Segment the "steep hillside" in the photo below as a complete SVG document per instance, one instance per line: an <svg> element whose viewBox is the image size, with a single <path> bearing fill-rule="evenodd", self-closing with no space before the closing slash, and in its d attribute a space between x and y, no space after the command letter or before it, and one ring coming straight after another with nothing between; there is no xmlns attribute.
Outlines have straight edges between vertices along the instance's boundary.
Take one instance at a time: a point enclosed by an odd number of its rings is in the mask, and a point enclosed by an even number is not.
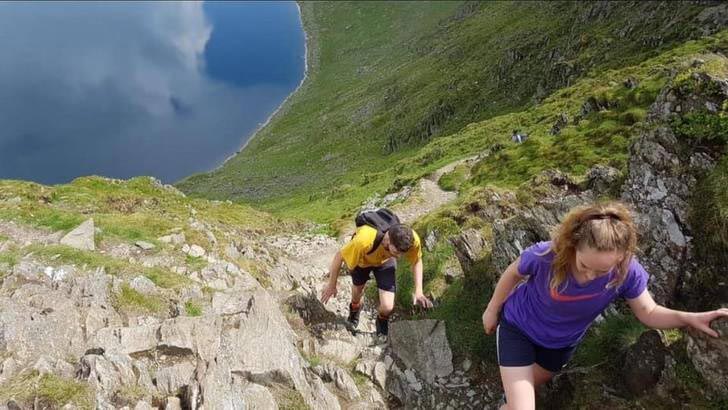
<svg viewBox="0 0 728 410"><path fill-rule="evenodd" d="M303 3L304 24L309 35L311 62L309 78L274 120L252 140L244 150L218 170L189 178L177 184L184 192L220 199L235 199L258 203L270 209L328 220L354 208L374 191L387 192L401 170L393 165L400 159L415 157L421 144L451 133L472 122L526 109L558 89L585 77L596 77L606 69L632 65L684 41L714 31L721 23L714 20L710 5L697 3L609 2L588 3L478 2L397 2L384 7L375 3L316 3Z"/></svg>

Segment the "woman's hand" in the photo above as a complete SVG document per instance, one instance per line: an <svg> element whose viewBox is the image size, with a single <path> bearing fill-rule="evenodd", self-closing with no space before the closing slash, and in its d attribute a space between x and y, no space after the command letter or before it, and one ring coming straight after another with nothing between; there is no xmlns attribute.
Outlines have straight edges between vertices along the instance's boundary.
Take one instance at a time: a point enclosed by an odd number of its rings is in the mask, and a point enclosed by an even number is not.
<svg viewBox="0 0 728 410"><path fill-rule="evenodd" d="M495 332L499 320L498 316L499 316L498 312L493 309L487 308L484 312L482 317L485 333L489 335Z"/></svg>
<svg viewBox="0 0 728 410"><path fill-rule="evenodd" d="M328 300L332 297L335 297L337 294L337 290L336 283L333 284L329 283L323 290L321 296L321 303L326 304Z"/></svg>
<svg viewBox="0 0 728 410"><path fill-rule="evenodd" d="M724 319L728 318L728 308L724 308L706 312L688 313L686 314L684 319L686 324L689 326L699 330L713 337L719 337L718 333L710 327L710 323L714 320L724 318Z"/></svg>

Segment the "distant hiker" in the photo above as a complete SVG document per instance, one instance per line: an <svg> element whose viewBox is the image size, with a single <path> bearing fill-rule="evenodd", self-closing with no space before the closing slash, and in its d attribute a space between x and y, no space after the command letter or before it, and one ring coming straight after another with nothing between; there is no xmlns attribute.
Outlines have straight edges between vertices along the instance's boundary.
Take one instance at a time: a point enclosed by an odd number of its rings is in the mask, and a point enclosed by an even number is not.
<svg viewBox="0 0 728 410"><path fill-rule="evenodd" d="M324 304L333 296L337 295L337 278L343 261L351 274L353 285L348 320L355 328L358 324L364 287L373 271L379 291L379 300L378 317L376 321L376 330L378 335L388 335L388 325L389 317L394 307L396 285L395 276L397 258L404 255L412 267L415 288L414 303L427 308L432 307L432 303L423 293L423 270L421 242L416 232L410 227L400 224L397 216L387 209L360 213L356 219L357 231L348 242L334 256L329 269L329 282L322 292L321 300Z"/></svg>
<svg viewBox="0 0 728 410"><path fill-rule="evenodd" d="M521 134L519 130L513 130L512 137L512 141L520 144L521 143L525 141L528 137L528 135L526 134Z"/></svg>
<svg viewBox="0 0 728 410"><path fill-rule="evenodd" d="M662 329L690 326L715 337L718 333L710 328L710 322L721 317L728 317L728 309L697 313L672 310L656 304L647 289L648 274L634 257L637 239L636 229L630 211L619 201L580 207L571 210L557 229L551 241L538 243L528 248L504 271L482 317L486 334L496 332L497 354L506 400L501 409L535 409L535 387L545 383L568 362L592 322L616 298L624 298L638 320L648 327Z"/></svg>

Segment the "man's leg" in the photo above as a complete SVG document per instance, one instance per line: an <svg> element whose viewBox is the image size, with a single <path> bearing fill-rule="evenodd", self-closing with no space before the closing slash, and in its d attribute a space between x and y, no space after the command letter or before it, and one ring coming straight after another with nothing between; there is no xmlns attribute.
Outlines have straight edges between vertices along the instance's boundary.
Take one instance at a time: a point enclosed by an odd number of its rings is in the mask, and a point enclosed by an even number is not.
<svg viewBox="0 0 728 410"><path fill-rule="evenodd" d="M352 294L351 301L352 305L356 306L360 306L364 292L365 284L359 285L353 284L352 287Z"/></svg>
<svg viewBox="0 0 728 410"><path fill-rule="evenodd" d="M388 318L391 314L394 308L395 297L395 293L390 291L379 289L379 305L378 310L380 318Z"/></svg>
<svg viewBox="0 0 728 410"><path fill-rule="evenodd" d="M506 397L506 403L501 406L500 410L535 410L534 370L532 366L508 367L500 366L500 373Z"/></svg>
<svg viewBox="0 0 728 410"><path fill-rule="evenodd" d="M364 290L366 283L369 278L370 270L357 267L351 272L352 282L352 297L349 306L349 311L348 322L352 325L354 329L358 326Z"/></svg>
<svg viewBox="0 0 728 410"><path fill-rule="evenodd" d="M374 272L379 292L379 298L378 317L376 323L377 334L382 335L388 335L388 328L389 318L394 308L396 284L395 274L396 270L396 260L392 258L380 267L374 270Z"/></svg>

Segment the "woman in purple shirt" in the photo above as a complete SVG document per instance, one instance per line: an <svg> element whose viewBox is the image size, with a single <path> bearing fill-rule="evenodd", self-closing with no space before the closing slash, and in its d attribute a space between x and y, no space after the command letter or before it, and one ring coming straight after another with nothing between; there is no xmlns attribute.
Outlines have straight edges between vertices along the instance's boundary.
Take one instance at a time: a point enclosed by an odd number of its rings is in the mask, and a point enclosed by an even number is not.
<svg viewBox="0 0 728 410"><path fill-rule="evenodd" d="M636 317L646 326L661 329L691 326L715 337L719 335L709 327L711 321L720 317L728 317L728 308L698 314L673 310L657 305L647 290L648 274L633 256L636 248L637 234L630 212L622 203L612 202L581 207L571 210L557 229L552 241L538 243L526 249L506 270L498 282L493 295L483 315L483 322L487 335L496 332L499 366L507 403L500 409L535 409L535 387L546 382L567 363L592 322L616 298L625 298Z"/></svg>

